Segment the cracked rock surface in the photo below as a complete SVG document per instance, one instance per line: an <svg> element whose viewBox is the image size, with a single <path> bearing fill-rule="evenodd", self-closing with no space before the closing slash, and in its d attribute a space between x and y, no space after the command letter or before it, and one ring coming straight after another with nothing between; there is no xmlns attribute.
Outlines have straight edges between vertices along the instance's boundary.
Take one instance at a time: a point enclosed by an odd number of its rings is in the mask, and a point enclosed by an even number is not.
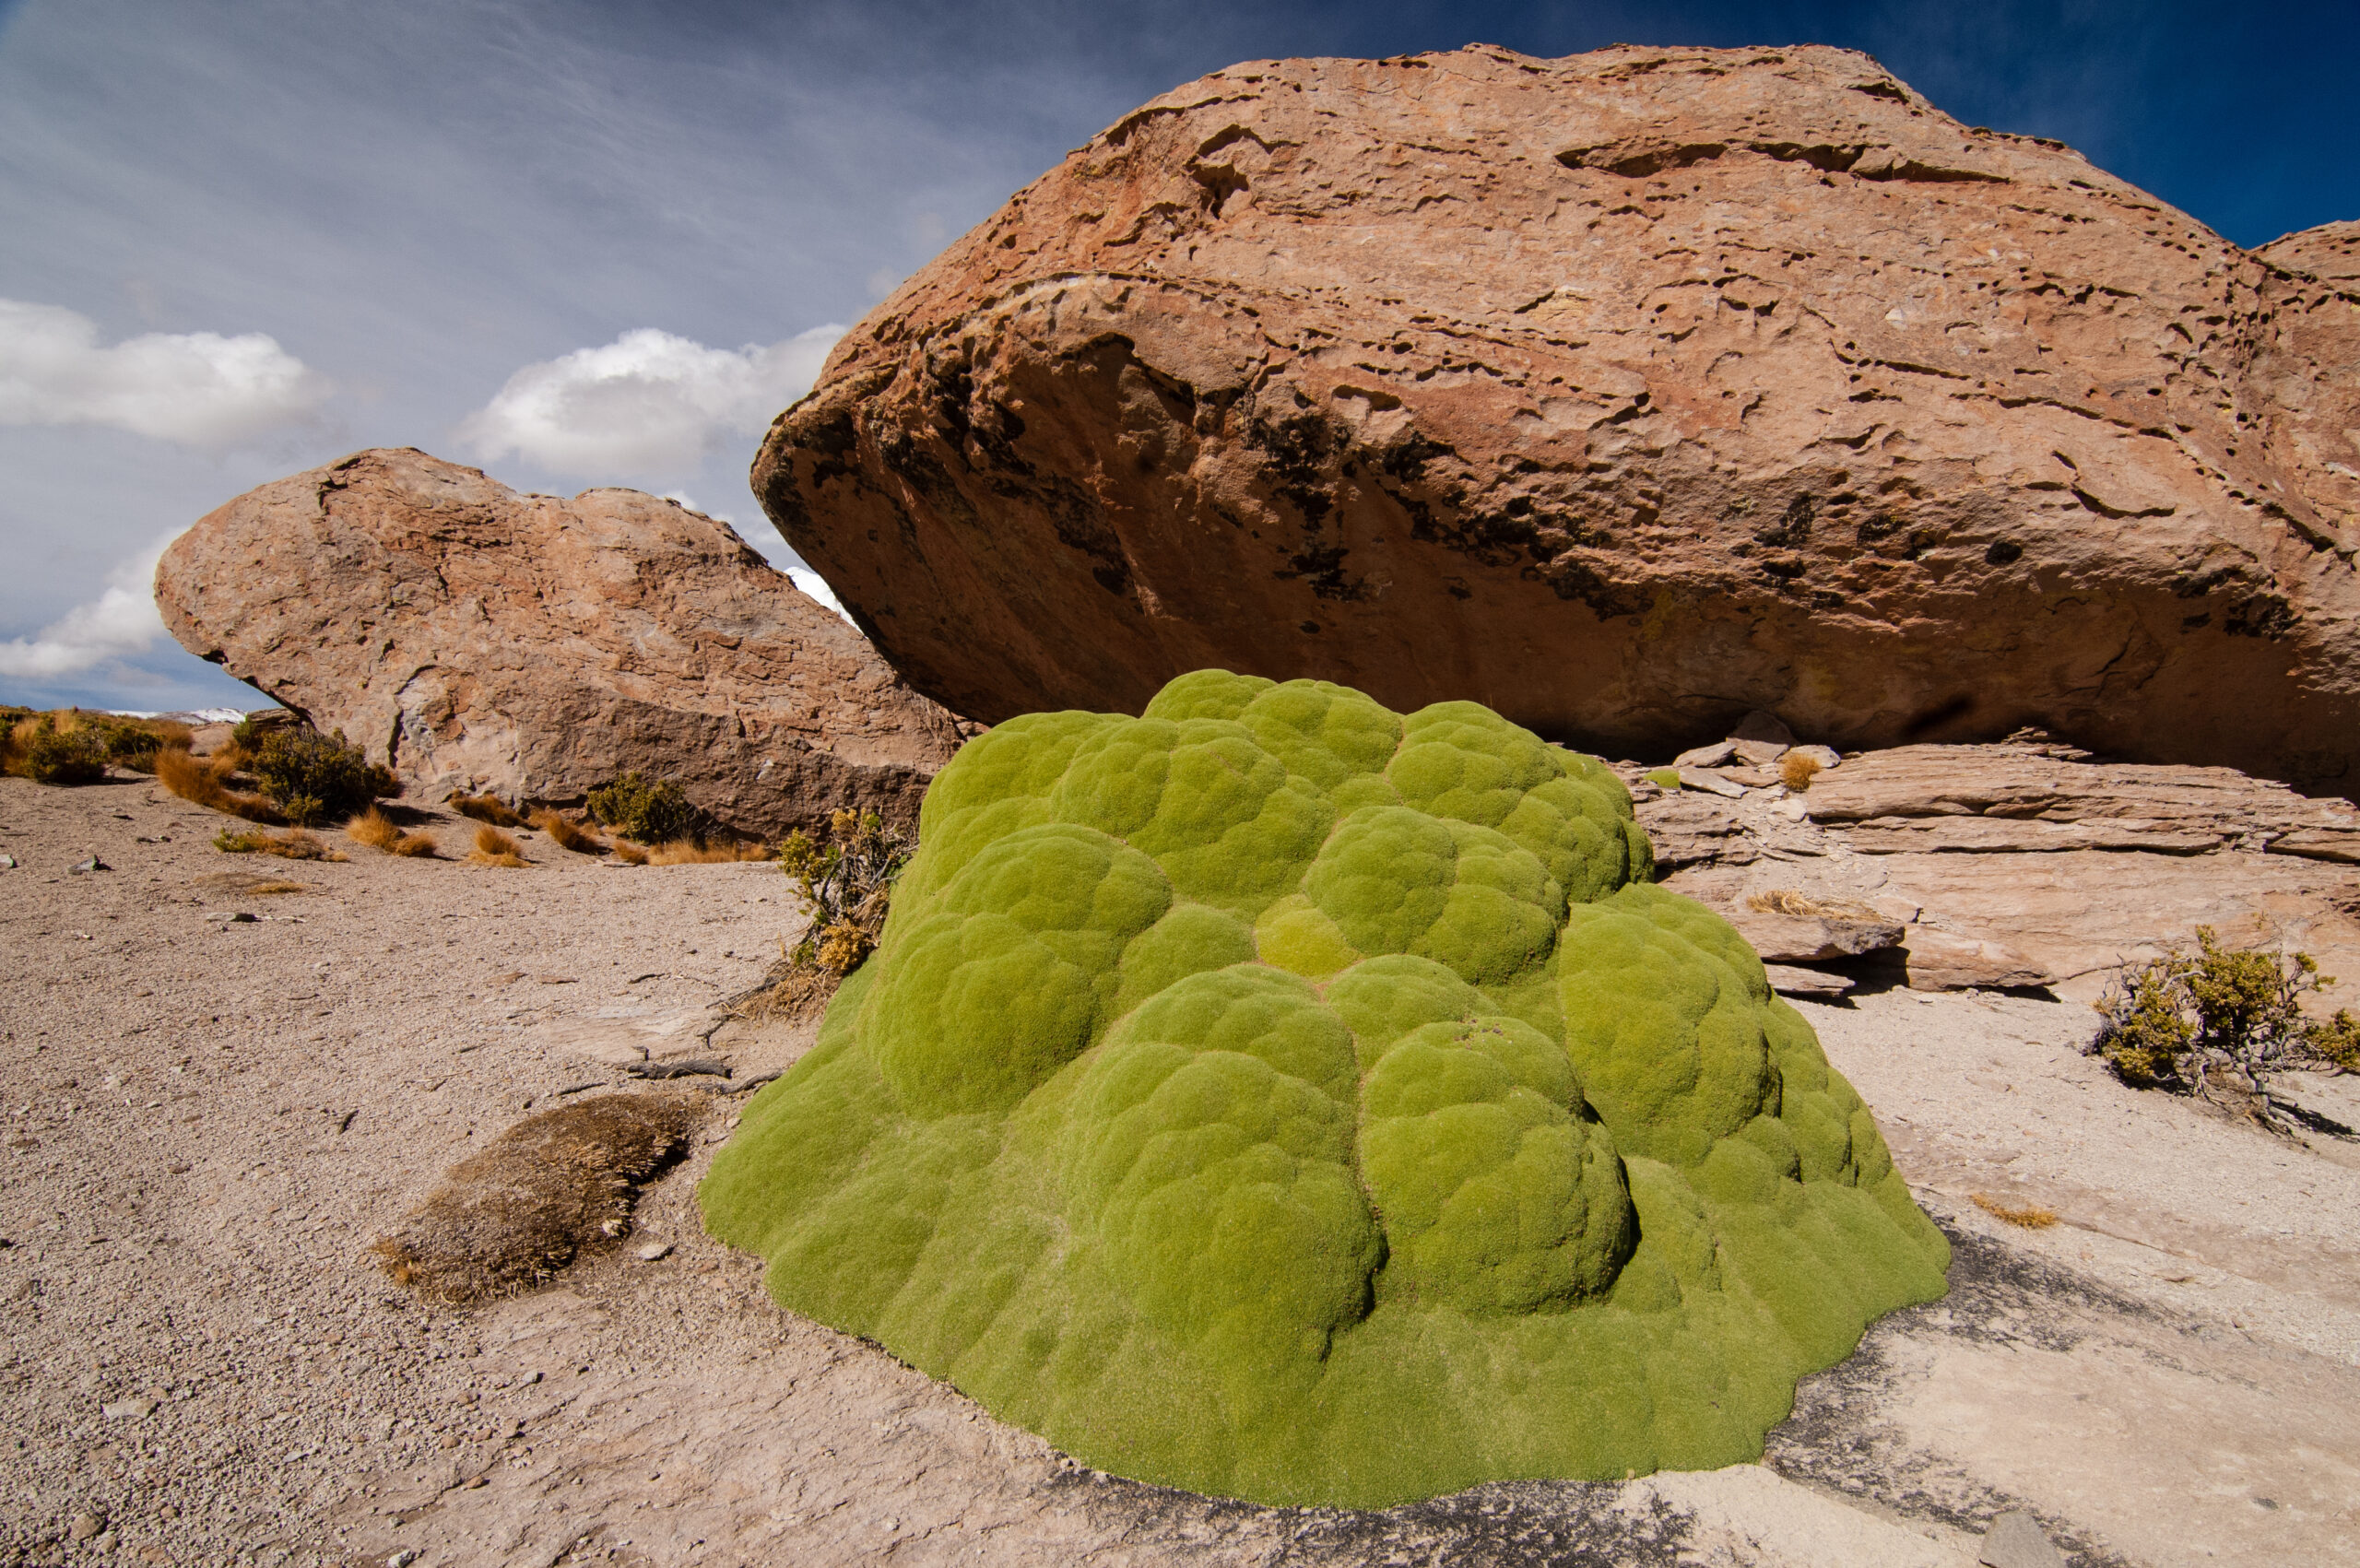
<svg viewBox="0 0 2360 1568"><path fill-rule="evenodd" d="M1553 61L1481 47L1410 58L1257 62L1192 81L1119 120L922 269L842 341L815 391L775 423L753 473L765 509L916 688L979 721L1063 706L1137 710L1169 677L1201 666L1344 681L1400 710L1462 696L1586 749L1659 760L1758 706L1844 749L1998 737L2031 722L2132 760L2215 763L2349 794L2360 739L2360 294L2354 224L2307 231L2249 253L2055 142L1962 126L1864 55L1821 47L1717 51L1622 47Z"/></svg>

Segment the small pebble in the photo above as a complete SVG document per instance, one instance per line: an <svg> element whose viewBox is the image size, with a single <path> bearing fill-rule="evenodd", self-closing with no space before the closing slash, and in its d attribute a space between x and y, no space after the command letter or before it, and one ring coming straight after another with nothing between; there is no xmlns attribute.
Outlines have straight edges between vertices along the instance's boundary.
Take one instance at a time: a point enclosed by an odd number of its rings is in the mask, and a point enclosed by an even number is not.
<svg viewBox="0 0 2360 1568"><path fill-rule="evenodd" d="M90 1540L102 1532L106 1523L102 1516L89 1513L81 1513L72 1516L68 1523L67 1533L71 1539L79 1542Z"/></svg>
<svg viewBox="0 0 2360 1568"><path fill-rule="evenodd" d="M663 1243L650 1243L638 1248L635 1254L640 1260L651 1262L661 1259L666 1256L673 1250L670 1244Z"/></svg>

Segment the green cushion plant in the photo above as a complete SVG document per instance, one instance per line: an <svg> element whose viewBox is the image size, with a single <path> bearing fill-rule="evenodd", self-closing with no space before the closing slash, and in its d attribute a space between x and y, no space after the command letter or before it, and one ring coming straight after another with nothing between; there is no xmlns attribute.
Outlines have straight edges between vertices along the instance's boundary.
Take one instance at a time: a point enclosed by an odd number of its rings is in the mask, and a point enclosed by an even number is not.
<svg viewBox="0 0 2360 1568"><path fill-rule="evenodd" d="M971 742L934 783L878 951L844 984L810 1054L755 1099L700 1191L709 1228L765 1257L777 1302L884 1347L1088 1463L1132 1478L1269 1503L1376 1506L1513 1477L1599 1478L1754 1458L1801 1376L1842 1359L1877 1315L1942 1293L1948 1244L1910 1199L1868 1112L1731 926L1651 882L1651 852L1615 775L1467 701L1397 715L1351 689L1201 671L1171 682L1139 718L1068 712L1020 717Z"/></svg>

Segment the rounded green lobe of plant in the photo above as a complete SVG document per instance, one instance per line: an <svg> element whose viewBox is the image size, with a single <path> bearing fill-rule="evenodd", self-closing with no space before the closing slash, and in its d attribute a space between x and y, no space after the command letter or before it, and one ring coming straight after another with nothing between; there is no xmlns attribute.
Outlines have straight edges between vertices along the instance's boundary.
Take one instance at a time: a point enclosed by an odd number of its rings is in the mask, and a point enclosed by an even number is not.
<svg viewBox="0 0 2360 1568"><path fill-rule="evenodd" d="M1467 702L1398 716L1348 688L1202 671L1172 682L1141 716L1032 714L974 740L937 780L878 952L844 984L813 1052L754 1100L700 1193L714 1233L768 1255L778 1301L882 1344L1087 1461L1142 1479L1275 1503L1380 1504L1502 1478L1717 1465L1754 1456L1800 1375L1843 1356L1875 1315L1941 1293L1947 1245L1910 1201L1870 1116L1731 927L1698 906L1645 884L1652 858L1614 775Z"/></svg>

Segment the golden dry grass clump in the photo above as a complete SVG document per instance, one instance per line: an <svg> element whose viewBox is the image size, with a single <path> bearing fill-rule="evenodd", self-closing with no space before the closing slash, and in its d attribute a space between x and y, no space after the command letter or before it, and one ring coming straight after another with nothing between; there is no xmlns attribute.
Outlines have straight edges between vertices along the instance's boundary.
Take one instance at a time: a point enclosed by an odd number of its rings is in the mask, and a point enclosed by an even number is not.
<svg viewBox="0 0 2360 1568"><path fill-rule="evenodd" d="M278 824L285 819L265 796L231 789L228 782L235 771L239 753L229 749L199 760L184 748L168 748L157 752L154 774L170 793L203 807L255 822Z"/></svg>
<svg viewBox="0 0 2360 1568"><path fill-rule="evenodd" d="M474 836L474 847L466 857L467 864L519 869L529 865L517 841L498 828L487 823L478 827Z"/></svg>
<svg viewBox="0 0 2360 1568"><path fill-rule="evenodd" d="M607 853L608 845L558 811L544 809L534 814L530 824L547 835L560 847L578 854L598 855Z"/></svg>
<svg viewBox="0 0 2360 1568"><path fill-rule="evenodd" d="M1814 776L1823 771L1823 765L1817 757L1799 750L1788 750L1781 759L1779 768L1781 780L1789 790L1800 793L1808 790Z"/></svg>
<svg viewBox="0 0 2360 1568"><path fill-rule="evenodd" d="M523 828L530 825L525 817L493 796L487 794L477 796L454 796L447 801L450 808L460 814L496 828Z"/></svg>
<svg viewBox="0 0 2360 1568"><path fill-rule="evenodd" d="M225 853L267 855L296 860L346 861L348 857L341 852L330 849L313 834L299 829L277 834L265 829L257 828L238 831L225 830L213 840L216 848Z"/></svg>
<svg viewBox="0 0 2360 1568"><path fill-rule="evenodd" d="M1851 920L1882 921L1888 918L1866 903L1846 899L1815 897L1792 890L1777 889L1748 895L1747 905L1759 912L1809 917Z"/></svg>
<svg viewBox="0 0 2360 1568"><path fill-rule="evenodd" d="M1986 1194L1976 1193L1971 1195L1976 1205L1999 1219L2012 1225L2029 1229L2047 1228L2059 1223L2059 1216L2052 1210L2036 1205L2012 1206Z"/></svg>
<svg viewBox="0 0 2360 1568"><path fill-rule="evenodd" d="M645 863L659 866L722 864L770 860L773 855L769 846L757 842L726 843L711 840L680 839L655 844L647 850Z"/></svg>
<svg viewBox="0 0 2360 1568"><path fill-rule="evenodd" d="M514 1293L549 1277L581 1253L628 1233L636 1185L655 1173L680 1149L706 1107L701 1095L675 1094L608 1094L537 1114L510 1127L481 1150L454 1167L426 1200L372 1249L394 1280L433 1299L462 1304Z"/></svg>
<svg viewBox="0 0 2360 1568"><path fill-rule="evenodd" d="M649 854L645 848L619 837L613 843L612 849L617 859L628 865L643 866L649 864Z"/></svg>
<svg viewBox="0 0 2360 1568"><path fill-rule="evenodd" d="M437 842L429 834L406 832L377 807L372 806L347 824L346 831L348 836L368 846L395 856L434 858L438 852Z"/></svg>

